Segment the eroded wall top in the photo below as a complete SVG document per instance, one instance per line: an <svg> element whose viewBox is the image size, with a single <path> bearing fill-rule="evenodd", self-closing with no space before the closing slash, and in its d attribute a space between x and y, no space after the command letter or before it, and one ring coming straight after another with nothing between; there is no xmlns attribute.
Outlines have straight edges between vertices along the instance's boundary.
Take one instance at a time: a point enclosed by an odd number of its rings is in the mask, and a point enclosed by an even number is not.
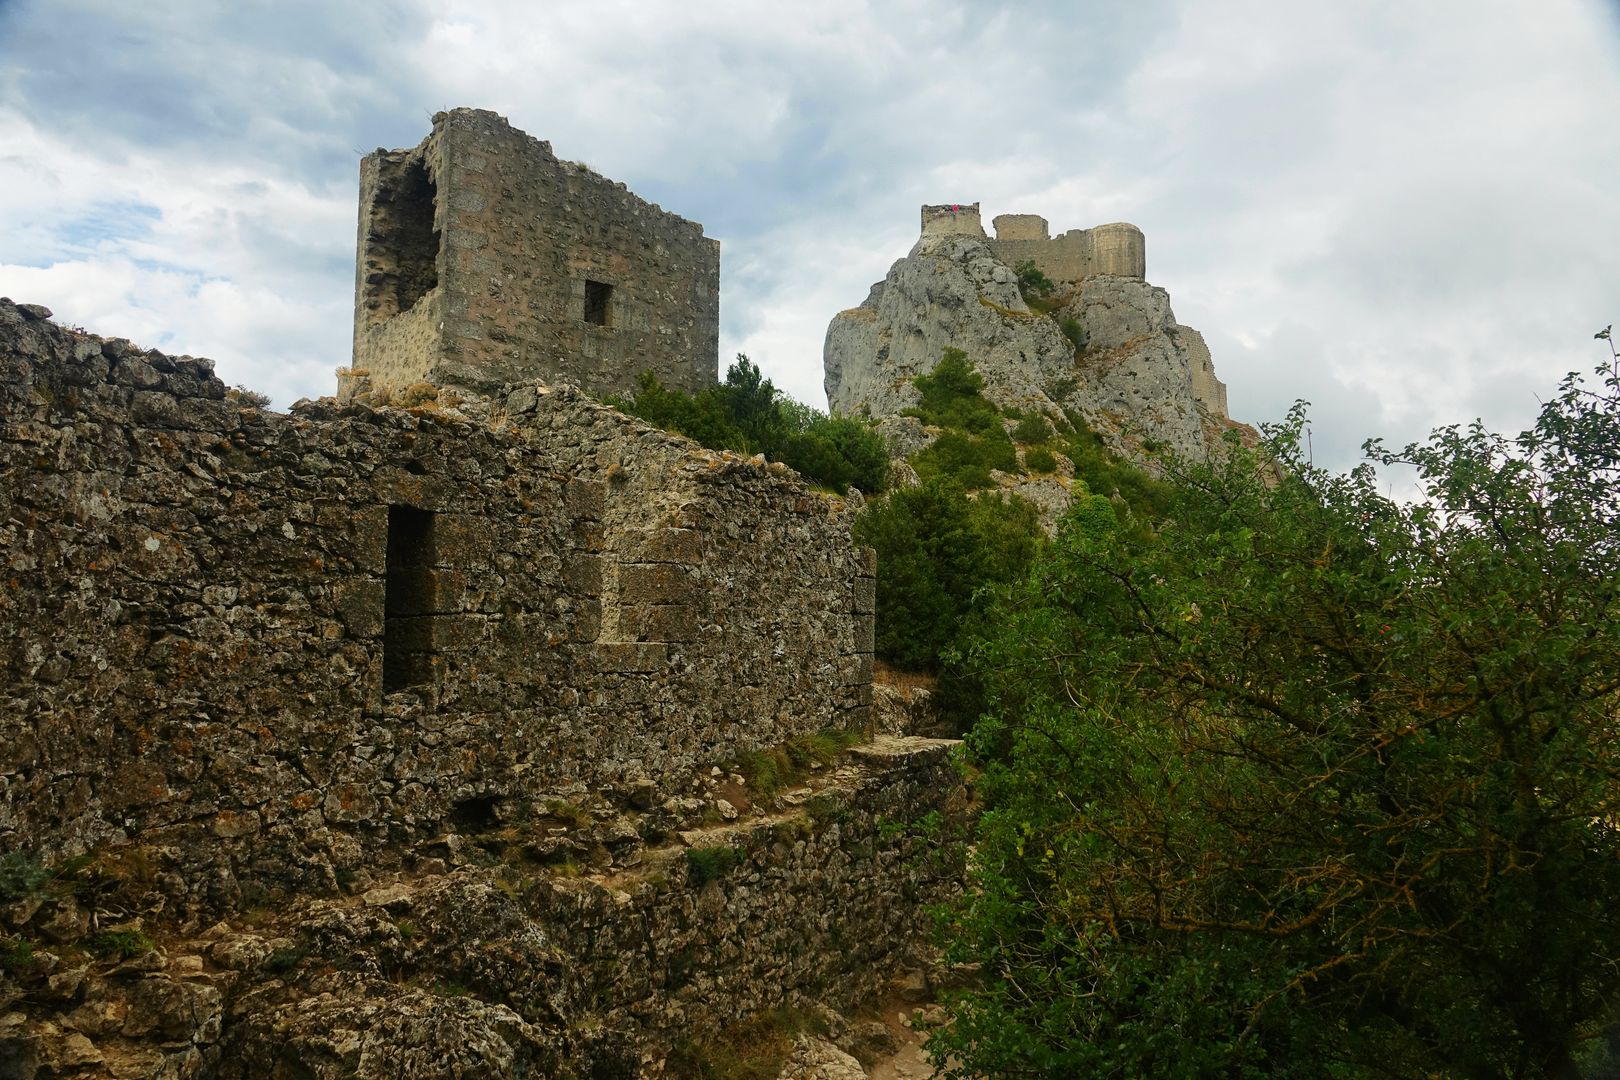
<svg viewBox="0 0 1620 1080"><path fill-rule="evenodd" d="M984 238L985 234L981 224L979 203L969 204L953 204L923 205L921 209L921 231L923 236L950 235L960 235Z"/></svg>

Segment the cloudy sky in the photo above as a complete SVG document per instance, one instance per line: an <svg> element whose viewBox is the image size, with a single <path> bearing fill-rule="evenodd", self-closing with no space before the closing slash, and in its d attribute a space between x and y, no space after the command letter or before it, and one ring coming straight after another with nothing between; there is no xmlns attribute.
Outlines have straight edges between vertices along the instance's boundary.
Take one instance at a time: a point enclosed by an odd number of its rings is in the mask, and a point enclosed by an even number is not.
<svg viewBox="0 0 1620 1080"><path fill-rule="evenodd" d="M63 321L169 350L214 356L225 379L269 392L278 404L330 392L349 349L358 157L372 148L415 145L438 109L481 106L705 228L722 242L722 357L746 351L792 395L821 405L821 342L831 314L858 301L915 239L919 203L980 200L986 213L1039 212L1058 230L1128 219L1147 233L1149 280L1169 289L1179 320L1204 331L1238 419L1273 420L1297 397L1313 401L1317 460L1347 466L1365 436L1415 437L1435 424L1475 418L1517 429L1567 370L1589 369L1602 357L1592 332L1620 318L1620 10L1617 0L1144 0L1111 4L821 0L809 4L528 0L441 3L164 0L154 3L0 0L0 294L49 305Z"/></svg>

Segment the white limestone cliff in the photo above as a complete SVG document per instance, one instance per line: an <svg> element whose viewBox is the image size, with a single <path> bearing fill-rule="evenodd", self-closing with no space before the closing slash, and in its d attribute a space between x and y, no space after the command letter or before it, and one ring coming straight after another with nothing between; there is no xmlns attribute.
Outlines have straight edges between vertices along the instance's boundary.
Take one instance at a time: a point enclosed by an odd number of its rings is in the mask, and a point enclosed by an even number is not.
<svg viewBox="0 0 1620 1080"><path fill-rule="evenodd" d="M1166 291L1137 278L1099 275L1057 285L1061 305L1049 317L1031 310L1020 294L1016 274L993 251L990 242L972 235L925 234L907 256L897 261L860 306L838 313L829 327L824 348L825 390L833 413L887 419L918 402L913 377L931 370L947 346L964 350L985 379L985 395L998 404L1060 416L1065 408L1079 413L1115 452L1152 466L1152 453L1163 449L1187 459L1204 460L1217 451L1233 423L1227 415L1225 387L1215 376L1206 343L1197 331L1176 322ZM1077 319L1086 336L1078 351L1058 327L1067 317Z"/></svg>

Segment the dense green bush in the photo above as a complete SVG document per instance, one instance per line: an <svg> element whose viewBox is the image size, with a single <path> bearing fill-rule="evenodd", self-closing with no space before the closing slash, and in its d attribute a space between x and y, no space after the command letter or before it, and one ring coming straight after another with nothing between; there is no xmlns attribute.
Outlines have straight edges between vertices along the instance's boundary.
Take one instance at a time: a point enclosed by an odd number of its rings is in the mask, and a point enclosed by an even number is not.
<svg viewBox="0 0 1620 1080"><path fill-rule="evenodd" d="M1092 432L1077 412L1068 409L1065 414L1070 426L1063 439L1060 449L1074 463L1076 479L1082 480L1088 492L1117 500L1115 506L1122 519L1128 514L1140 525L1157 520L1163 516L1169 505L1171 494L1169 487L1140 468L1113 455L1096 433Z"/></svg>
<svg viewBox="0 0 1620 1080"><path fill-rule="evenodd" d="M993 469L1011 473L1017 471L1017 457L1012 441L998 426L985 435L977 436L954 430L948 430L940 434L933 443L912 458L912 463L920 478L950 481L967 490L992 487L994 483L989 471Z"/></svg>
<svg viewBox="0 0 1620 1080"><path fill-rule="evenodd" d="M1002 415L997 406L982 395L983 380L963 350L947 347L933 371L912 380L920 393L919 406L904 411L930 425L945 429L934 443L911 459L920 477L951 482L967 490L992 486L991 470L1017 472L1016 450L1002 423Z"/></svg>
<svg viewBox="0 0 1620 1080"><path fill-rule="evenodd" d="M963 350L947 347L931 372L915 377L912 381L921 394L918 407L906 410L904 414L918 417L927 424L978 434L1000 429L1000 413L996 406L981 394L985 382Z"/></svg>
<svg viewBox="0 0 1620 1080"><path fill-rule="evenodd" d="M1050 473L1056 471L1057 467L1056 457L1050 449L1044 446L1035 446L1025 451L1024 462L1026 470L1032 473Z"/></svg>
<svg viewBox="0 0 1620 1080"><path fill-rule="evenodd" d="M693 885L700 887L727 875L746 861L746 853L738 848L729 846L688 847L686 854L689 878Z"/></svg>
<svg viewBox="0 0 1620 1080"><path fill-rule="evenodd" d="M1224 461L1172 471L1165 522L1149 537L1122 527L1107 499L1079 498L1045 558L988 606L968 651L987 701L968 746L980 770L974 882L954 914L951 957L981 973L953 1002L933 1048L949 1077L1613 1077L1600 1037L1620 1000L1620 778L1615 762L1620 594L1620 372L1606 370L1601 390L1568 381L1531 430L1513 438L1455 425L1397 453L1370 444L1373 461L1414 467L1423 495L1409 504L1386 499L1371 467L1335 476L1312 466L1301 442L1301 413L1270 432L1269 457L1234 446Z"/></svg>
<svg viewBox="0 0 1620 1080"><path fill-rule="evenodd" d="M1073 316L1064 318L1059 321L1059 329L1077 352L1084 349L1087 341L1087 337L1081 322Z"/></svg>
<svg viewBox="0 0 1620 1080"><path fill-rule="evenodd" d="M1018 279L1019 289L1026 303L1048 297L1055 288L1055 284L1050 277L1040 270L1033 260L1023 260L1016 264L1014 271Z"/></svg>
<svg viewBox="0 0 1620 1080"><path fill-rule="evenodd" d="M643 373L633 397L609 399L612 406L714 449L763 454L769 459L789 465L811 481L841 493L851 485L871 495L882 491L887 483L888 455L882 440L868 425L850 418L833 417L785 397L746 356L740 354L728 369L725 382L694 395L664 387L651 372Z"/></svg>
<svg viewBox="0 0 1620 1080"><path fill-rule="evenodd" d="M1044 417L1036 412L1020 416L1012 434L1014 441L1022 445L1031 445L1044 442L1052 436L1053 432L1051 425Z"/></svg>
<svg viewBox="0 0 1620 1080"><path fill-rule="evenodd" d="M935 478L916 487L897 490L867 506L855 522L855 539L876 549L878 557L876 651L881 658L905 669L939 672L943 653L949 648L973 604L975 592L988 584L1011 582L1023 575L1044 540L1034 506L1014 496L985 495L970 499L958 484Z"/></svg>

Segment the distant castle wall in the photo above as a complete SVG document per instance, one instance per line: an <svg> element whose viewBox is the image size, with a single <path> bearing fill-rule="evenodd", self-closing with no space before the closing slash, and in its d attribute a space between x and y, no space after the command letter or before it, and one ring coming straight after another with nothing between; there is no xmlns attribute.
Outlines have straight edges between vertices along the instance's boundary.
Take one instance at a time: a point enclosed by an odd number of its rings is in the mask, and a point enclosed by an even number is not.
<svg viewBox="0 0 1620 1080"><path fill-rule="evenodd" d="M998 257L1010 267L1028 260L1054 280L1071 282L1101 275L1135 278L1145 278L1145 238L1140 229L1128 223L1115 223L1068 231L1056 237L1049 237L1047 220L1037 215L1010 214L997 216L993 222L997 235L988 243Z"/></svg>
<svg viewBox="0 0 1620 1080"><path fill-rule="evenodd" d="M986 235L981 224L979 203L969 204L952 204L924 205L921 209L921 235L926 236L961 235L983 239Z"/></svg>
<svg viewBox="0 0 1620 1080"><path fill-rule="evenodd" d="M415 149L374 152L362 159L353 362L384 393L422 381L491 392L505 383L536 379L577 383L596 396L631 390L640 371L652 369L666 385L696 392L717 382L720 247L697 224L665 211L583 166L556 158L548 144L521 133L491 111L459 109L435 116L432 131Z"/></svg>

